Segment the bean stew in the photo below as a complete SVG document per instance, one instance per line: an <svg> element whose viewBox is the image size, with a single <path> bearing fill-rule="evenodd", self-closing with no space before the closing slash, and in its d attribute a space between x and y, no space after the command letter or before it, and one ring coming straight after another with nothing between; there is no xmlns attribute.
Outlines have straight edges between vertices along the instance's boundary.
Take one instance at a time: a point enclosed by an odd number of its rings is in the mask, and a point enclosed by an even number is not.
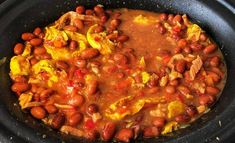
<svg viewBox="0 0 235 143"><path fill-rule="evenodd" d="M10 68L10 76L13 82L11 89L17 95L21 109L30 112L33 117L43 122L54 129L75 136L93 140L130 142L140 136L147 138L153 138L166 135L188 125L210 110L211 106L217 101L225 84L226 74L226 65L222 54L217 45L198 25L191 22L186 15L175 14L157 13L139 10L133 10L124 8L107 10L100 4L91 9L87 9L83 6L78 6L74 11L70 11L61 16L57 21L43 28L38 27L32 32L25 32L20 36L25 43L16 43L14 49L15 56L11 57Z"/></svg>

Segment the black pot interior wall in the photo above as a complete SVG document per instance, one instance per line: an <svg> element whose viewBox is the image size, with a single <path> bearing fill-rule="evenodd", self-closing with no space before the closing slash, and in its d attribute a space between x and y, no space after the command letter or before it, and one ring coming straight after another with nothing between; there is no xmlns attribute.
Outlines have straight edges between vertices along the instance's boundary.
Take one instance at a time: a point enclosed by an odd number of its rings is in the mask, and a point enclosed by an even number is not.
<svg viewBox="0 0 235 143"><path fill-rule="evenodd" d="M215 1L191 0L118 0L63 0L10 0L0 7L0 36L0 58L7 57L7 62L0 67L0 123L1 127L0 134L4 128L4 136L7 136L11 140L18 142L22 141L35 142L60 142L64 140L67 142L75 142L76 139L69 136L59 134L40 123L27 114L23 113L20 109L17 103L17 99L10 90L10 85L11 83L8 75L9 71L9 61L11 56L13 55L12 48L15 43L20 40L21 33L27 31L31 31L37 26L43 27L49 24L58 18L62 14L67 11L74 10L77 5L84 5L87 7L91 7L97 4L102 4L107 8L114 8L125 7L135 9L143 9L157 12L182 13L188 14L192 19L206 30L220 46L225 56L228 68L228 79L222 96L216 105L211 111L189 127L178 131L168 137L162 137L158 139L152 139L144 140L144 142L160 142L164 141L169 142L212 142L218 140L217 136L222 140L226 139L230 134L227 129L233 124L233 119L235 115L231 114L235 111L234 105L235 101L234 96L235 90L232 90L235 86L233 73L235 69L235 58L231 56L235 54L235 42L232 37L235 37L235 30L232 25L235 25L234 17L231 12L217 2ZM79 139L78 140L85 142L85 140ZM138 140L143 142L143 139Z"/></svg>

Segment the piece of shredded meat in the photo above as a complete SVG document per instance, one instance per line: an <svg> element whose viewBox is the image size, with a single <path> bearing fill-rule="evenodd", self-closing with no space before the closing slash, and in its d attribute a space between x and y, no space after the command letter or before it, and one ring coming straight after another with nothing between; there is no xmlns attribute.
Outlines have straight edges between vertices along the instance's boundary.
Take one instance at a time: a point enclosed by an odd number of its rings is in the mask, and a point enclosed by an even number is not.
<svg viewBox="0 0 235 143"><path fill-rule="evenodd" d="M201 57L200 59L200 55L199 57L198 55L196 59L192 61L192 67L191 65L189 73L190 75L190 79L193 80L195 79L196 75L200 70L202 67L203 63Z"/></svg>
<svg viewBox="0 0 235 143"><path fill-rule="evenodd" d="M97 23L101 20L97 17L92 15L85 15L79 14L75 12L71 11L70 11L66 13L58 19L55 23L56 27L60 28L59 29L63 28L66 24L73 25L74 25L74 21L75 19L79 19L83 21L91 21L95 23Z"/></svg>

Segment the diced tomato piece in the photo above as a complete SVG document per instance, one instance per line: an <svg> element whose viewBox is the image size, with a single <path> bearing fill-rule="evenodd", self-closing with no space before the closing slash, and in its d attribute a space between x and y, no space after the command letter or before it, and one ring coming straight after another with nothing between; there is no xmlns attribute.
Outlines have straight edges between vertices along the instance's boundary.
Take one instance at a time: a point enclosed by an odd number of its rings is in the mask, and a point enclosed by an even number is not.
<svg viewBox="0 0 235 143"><path fill-rule="evenodd" d="M167 55L163 57L163 62L165 65L170 61L171 57L170 55Z"/></svg>
<svg viewBox="0 0 235 143"><path fill-rule="evenodd" d="M85 121L84 128L89 130L91 129L94 129L95 128L95 124L92 119L88 119Z"/></svg>

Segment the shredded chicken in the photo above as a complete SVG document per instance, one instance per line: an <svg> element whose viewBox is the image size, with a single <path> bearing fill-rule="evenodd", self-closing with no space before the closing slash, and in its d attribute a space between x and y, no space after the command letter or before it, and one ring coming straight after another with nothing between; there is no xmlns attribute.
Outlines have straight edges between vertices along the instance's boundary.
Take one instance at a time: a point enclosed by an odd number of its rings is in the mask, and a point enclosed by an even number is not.
<svg viewBox="0 0 235 143"><path fill-rule="evenodd" d="M183 20L185 25L188 26L192 24L188 19L187 15L185 13L182 17Z"/></svg>
<svg viewBox="0 0 235 143"><path fill-rule="evenodd" d="M82 15L72 11L66 13L58 19L55 23L56 27L60 28L59 29L63 28L66 24L68 22L71 24L69 25L74 25L74 23L73 23L75 19L79 19L85 21L92 21L96 23L97 23L101 20L98 17L90 15Z"/></svg>
<svg viewBox="0 0 235 143"><path fill-rule="evenodd" d="M68 126L62 126L60 130L60 131L65 133L68 134L69 134L80 137L84 135L84 132L76 128L75 128Z"/></svg>
<svg viewBox="0 0 235 143"><path fill-rule="evenodd" d="M195 79L196 75L200 70L202 67L203 63L201 57L200 59L200 55L199 57L198 55L196 59L192 61L192 67L191 65L189 73L190 75L190 79L193 80Z"/></svg>

